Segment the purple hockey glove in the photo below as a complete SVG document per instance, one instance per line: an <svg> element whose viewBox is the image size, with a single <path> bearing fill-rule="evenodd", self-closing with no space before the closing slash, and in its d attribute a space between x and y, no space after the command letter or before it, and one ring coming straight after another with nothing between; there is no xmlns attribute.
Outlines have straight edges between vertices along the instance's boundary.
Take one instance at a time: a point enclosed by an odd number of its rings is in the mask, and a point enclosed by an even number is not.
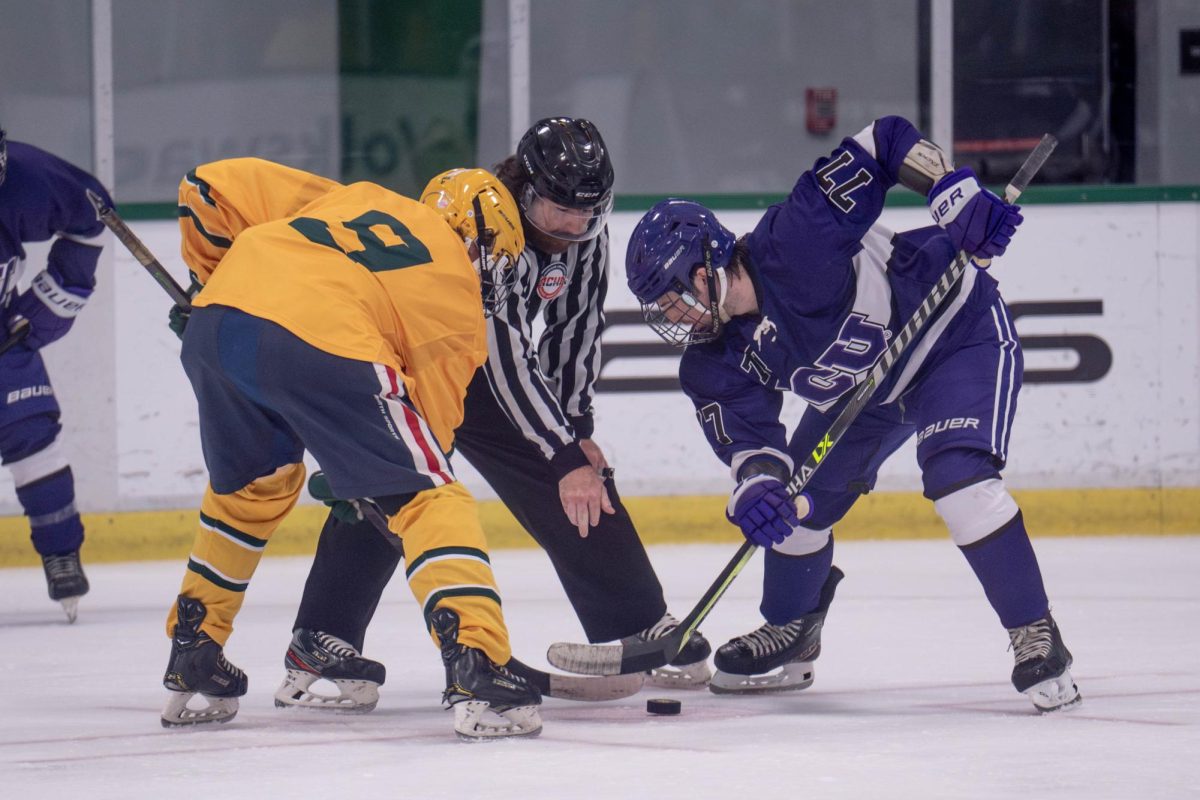
<svg viewBox="0 0 1200 800"><path fill-rule="evenodd" d="M769 547L773 544L782 542L801 522L796 503L788 494L785 484L770 475L758 474L740 482L732 494L727 505L727 518L739 527L748 540L761 547ZM806 511L809 507L807 497L802 496Z"/></svg>
<svg viewBox="0 0 1200 800"><path fill-rule="evenodd" d="M30 289L17 297L12 306L13 322L22 317L29 322L29 332L24 341L25 346L31 349L40 349L64 336L73 324L77 313L83 307L91 293L90 289L67 288L60 285L47 270L34 277Z"/></svg>
<svg viewBox="0 0 1200 800"><path fill-rule="evenodd" d="M92 293L95 283L94 275L101 248L61 238L51 246L48 257L47 268L33 277L29 289L15 299L11 306L10 331L19 318L27 320L30 327L23 344L30 349L42 348L65 335Z"/></svg>
<svg viewBox="0 0 1200 800"><path fill-rule="evenodd" d="M973 170L963 167L945 176L934 185L927 198L934 221L946 231L956 248L978 258L992 258L1003 254L1016 230L1023 220L1019 207L1008 203L980 185Z"/></svg>

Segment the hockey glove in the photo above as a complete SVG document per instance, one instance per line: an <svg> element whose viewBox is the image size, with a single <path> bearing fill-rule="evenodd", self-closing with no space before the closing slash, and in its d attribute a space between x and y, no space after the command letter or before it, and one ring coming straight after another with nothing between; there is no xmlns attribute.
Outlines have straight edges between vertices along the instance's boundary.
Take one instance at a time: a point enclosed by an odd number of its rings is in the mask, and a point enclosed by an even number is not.
<svg viewBox="0 0 1200 800"><path fill-rule="evenodd" d="M308 483L308 489L311 496L328 506L332 515L340 521L350 524L354 524L363 520L363 516L353 501L336 498L323 471L315 471L310 477Z"/></svg>
<svg viewBox="0 0 1200 800"><path fill-rule="evenodd" d="M186 309L175 303L171 308L169 312L168 326L182 342L186 328L190 318L191 308ZM187 291L189 298L194 298L203 287L193 276L192 282Z"/></svg>
<svg viewBox="0 0 1200 800"><path fill-rule="evenodd" d="M1003 254L1016 230L1023 220L1019 207L1008 203L980 185L973 170L963 167L945 176L934 185L929 194L928 201L934 221L946 231L955 247L977 258L989 259Z"/></svg>
<svg viewBox="0 0 1200 800"><path fill-rule="evenodd" d="M85 305L95 286L95 270L101 248L83 244L66 238L58 238L50 248L46 269L34 276L29 289L16 298L12 306L13 324L19 316L29 322L29 332L23 344L30 349L39 349L64 336L72 326L78 313Z"/></svg>
<svg viewBox="0 0 1200 800"><path fill-rule="evenodd" d="M739 527L749 541L761 547L767 547L784 541L802 521L797 508L797 502L788 494L786 485L775 477L765 474L757 474L741 481L731 495L727 507L727 518ZM811 503L806 495L801 494L797 499L803 503L806 518L811 508Z"/></svg>
<svg viewBox="0 0 1200 800"><path fill-rule="evenodd" d="M190 316L190 309L185 309L177 304L171 306L168 317L168 326L182 342Z"/></svg>

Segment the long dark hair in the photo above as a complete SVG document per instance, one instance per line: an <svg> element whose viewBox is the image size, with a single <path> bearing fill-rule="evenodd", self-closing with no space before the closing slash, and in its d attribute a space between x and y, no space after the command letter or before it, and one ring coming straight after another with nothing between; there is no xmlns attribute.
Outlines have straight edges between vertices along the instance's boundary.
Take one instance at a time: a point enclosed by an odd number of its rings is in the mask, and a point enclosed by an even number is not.
<svg viewBox="0 0 1200 800"><path fill-rule="evenodd" d="M530 180L514 153L492 167L492 171L511 193L513 197L519 199L523 190Z"/></svg>

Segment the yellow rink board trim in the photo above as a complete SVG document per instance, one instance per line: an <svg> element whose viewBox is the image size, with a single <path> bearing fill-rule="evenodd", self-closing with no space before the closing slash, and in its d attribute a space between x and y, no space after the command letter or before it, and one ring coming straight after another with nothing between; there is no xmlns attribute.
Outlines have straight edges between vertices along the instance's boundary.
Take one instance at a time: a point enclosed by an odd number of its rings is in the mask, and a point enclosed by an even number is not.
<svg viewBox="0 0 1200 800"><path fill-rule="evenodd" d="M1155 489L1098 489L1013 491L1033 538L1050 536L1113 535L1180 535L1200 533L1200 487ZM83 551L84 563L177 559L183 567L197 529L198 509L83 515L87 538ZM725 496L625 497L625 503L646 544L714 542L738 543L740 535L724 518ZM835 530L837 540L948 538L946 532L931 503L915 492L880 493L864 496ZM266 555L311 555L328 510L323 505L298 506L271 539ZM480 517L492 549L536 546L500 501L479 502ZM32 548L25 517L0 517L0 567L40 565L40 560Z"/></svg>

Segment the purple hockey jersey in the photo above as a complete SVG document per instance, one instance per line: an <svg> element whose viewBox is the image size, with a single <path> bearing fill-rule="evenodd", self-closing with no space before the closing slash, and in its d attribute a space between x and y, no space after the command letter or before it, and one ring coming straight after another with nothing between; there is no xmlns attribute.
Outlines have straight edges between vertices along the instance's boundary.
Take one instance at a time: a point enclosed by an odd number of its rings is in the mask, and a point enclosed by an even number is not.
<svg viewBox="0 0 1200 800"><path fill-rule="evenodd" d="M787 459L785 430L779 419L783 390L792 392L831 417L861 381L923 300L956 255L949 238L936 225L896 234L877 224L888 189L895 185L904 156L921 137L911 124L897 116L875 121L801 176L787 199L769 208L747 240L751 275L761 312L732 319L717 342L687 347L680 364L681 385L694 403L704 432L718 455L736 471L746 459L762 453ZM871 404L894 403L941 355L953 349L956 333L965 329L999 296L994 278L973 267L877 389Z"/></svg>

